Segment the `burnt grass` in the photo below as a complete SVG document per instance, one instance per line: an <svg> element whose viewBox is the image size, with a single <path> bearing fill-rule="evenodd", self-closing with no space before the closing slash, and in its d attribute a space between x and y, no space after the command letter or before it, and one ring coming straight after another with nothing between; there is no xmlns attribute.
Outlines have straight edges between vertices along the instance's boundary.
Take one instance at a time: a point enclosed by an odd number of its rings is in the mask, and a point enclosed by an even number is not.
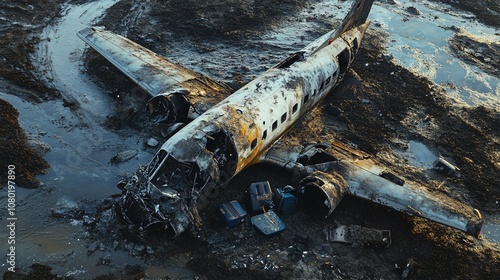
<svg viewBox="0 0 500 280"><path fill-rule="evenodd" d="M301 278L290 273L302 260L300 256L302 248L293 241L296 231L307 231L314 245L325 243L322 228L334 221L392 230L393 243L389 249L352 248L348 245L332 245L328 252L336 257L326 260L309 259L309 264L318 269L317 273L326 279L334 279L338 268L350 279L399 278L409 257L418 263L410 273L409 279L492 279L500 275L500 253L482 240L477 240L462 233L418 218L412 218L393 210L356 198L346 197L327 221L312 221L300 212L283 218L289 228L283 234L270 238L257 236L247 227L243 238L235 238L234 232L223 227L213 218L214 207L229 197L239 198L249 183L259 179L270 180L273 186L294 183L289 174L263 166L254 166L233 179L229 188L204 211L204 228L208 237L219 234L225 238L224 243L212 245L194 239L188 235L174 242L153 238L146 244L154 244L155 253L144 257L148 263L160 265L179 255L187 255L190 260L186 265L194 271L210 279L268 279ZM299 122L289 134L303 143L331 137L344 139L375 155L391 146L392 139L417 140L431 144L442 154L451 158L460 169L461 176L452 180L455 188L467 194L464 201L486 213L498 214L499 182L500 142L500 112L483 107L456 108L441 90L426 79L418 76L384 58L380 34L370 31L343 82L323 102L319 108ZM112 30L128 30L137 42L154 50L172 37L156 30L174 33L178 39L198 41L213 38L238 41L257 33L261 28L277 23L281 16L289 15L306 4L295 1L237 1L236 10L232 9L223 1L174 1L153 1L155 5L150 18L155 24L137 26L138 21L130 11L135 1L121 1L116 4L101 24ZM31 29L1 22L0 57L8 62L0 65L0 75L14 84L30 89L38 94L23 95L26 99L39 102L51 98L61 98L58 94L42 84L33 73L29 56L34 50L38 28ZM46 163L28 148L25 136L17 123L17 111L0 99L2 151L0 168L18 158L17 168L24 168L23 174L37 174L47 167ZM32 2L18 0L0 4L0 12L43 26L58 16L60 2ZM288 251L289 257L280 272L271 272L256 268L248 269L232 268L231 262L243 255L258 251L271 253L278 249L286 248L291 244L297 248ZM119 93L121 87L130 88L130 83L108 64L100 64L97 58L87 63L90 72L108 74L95 81ZM481 20L490 24L498 24L487 10L482 9L485 3L496 7L494 1L483 0L477 7L464 1L436 0L473 12ZM46 266L37 264L21 273L3 275L5 279L32 279L36 275L45 278L59 278ZM130 237L114 229L100 229L92 231L92 238L108 243ZM129 267L122 272L103 275L96 279L139 279L146 276L140 267ZM425 123L430 123L428 132L424 134L405 120L414 112ZM140 131L140 126L133 121L139 118L110 119L109 127L113 129L131 125ZM306 124L316 117L321 125L320 136ZM329 115L327 107L335 107L341 109L342 117ZM154 34L159 33L155 40L142 40L140 34ZM348 129L333 132L332 123L343 125ZM390 161L385 160L386 165L397 167ZM35 12L31 12L28 4L35 6ZM425 178L410 174L421 181ZM211 20L199 20L205 16Z"/></svg>

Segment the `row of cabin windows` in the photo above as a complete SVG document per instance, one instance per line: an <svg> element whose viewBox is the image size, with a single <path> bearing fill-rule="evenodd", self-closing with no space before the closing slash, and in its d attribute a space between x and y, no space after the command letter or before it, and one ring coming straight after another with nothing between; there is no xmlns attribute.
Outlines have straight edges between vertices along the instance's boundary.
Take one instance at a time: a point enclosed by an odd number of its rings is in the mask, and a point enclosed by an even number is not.
<svg viewBox="0 0 500 280"><path fill-rule="evenodd" d="M278 120L274 121L271 128L273 132L278 128ZM287 120L287 113L285 112L281 117L281 124L285 123ZM293 105L292 110L292 114L295 114L298 110L298 103L297 103ZM263 132L262 136L262 140L265 140L267 137L267 129ZM255 148L257 142L255 138L252 142L251 147L251 149ZM255 142L255 146L254 144Z"/></svg>
<svg viewBox="0 0 500 280"><path fill-rule="evenodd" d="M319 91L320 93L323 90L326 85L330 84L330 83L335 76L336 76L337 72L336 70L332 75L333 76L329 76L324 82L322 82L320 86ZM304 97L303 105L304 104L306 104L309 100L309 94L306 94ZM312 94L312 98L313 97L317 94L318 91L315 89Z"/></svg>
<svg viewBox="0 0 500 280"><path fill-rule="evenodd" d="M323 89L323 88L331 82L332 78L334 78L337 73L338 72L334 72L332 76L327 78L326 81L322 82L319 89L320 93ZM253 150L257 145L257 138L255 138L251 143L250 149ZM298 110L298 103L297 103L293 105L292 110L292 114L295 114ZM273 122L272 127L272 131L274 132L278 127L278 122L277 120ZM285 112L281 117L281 124L283 124L287 119L287 113ZM265 140L267 137L267 129L263 131L262 140ZM306 104L309 100L309 94L306 94L304 98L304 104ZM312 96L314 97L317 92L316 88L313 92Z"/></svg>

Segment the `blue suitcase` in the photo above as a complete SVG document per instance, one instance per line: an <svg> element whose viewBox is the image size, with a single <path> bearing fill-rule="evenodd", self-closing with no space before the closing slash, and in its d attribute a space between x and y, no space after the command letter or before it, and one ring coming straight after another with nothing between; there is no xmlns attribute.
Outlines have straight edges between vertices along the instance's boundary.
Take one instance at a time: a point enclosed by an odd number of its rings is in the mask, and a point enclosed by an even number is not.
<svg viewBox="0 0 500 280"><path fill-rule="evenodd" d="M266 210L273 208L273 193L271 189L270 185L268 181L261 182L256 182L251 184L248 188L248 202L250 210L249 210L253 215L257 214L262 213Z"/></svg>
<svg viewBox="0 0 500 280"><path fill-rule="evenodd" d="M230 202L222 204L218 207L218 213L223 223L228 227L233 227L243 222L244 221L247 214L238 201L235 200Z"/></svg>
<svg viewBox="0 0 500 280"><path fill-rule="evenodd" d="M284 230L286 227L282 220L271 210L268 212L251 217L251 223L255 226L258 231L267 236L275 234Z"/></svg>
<svg viewBox="0 0 500 280"><path fill-rule="evenodd" d="M296 208L296 202L297 200L295 196L288 190L284 188L275 188L273 191L274 195L273 198L274 204L278 212L282 213L283 214L291 214L295 212Z"/></svg>

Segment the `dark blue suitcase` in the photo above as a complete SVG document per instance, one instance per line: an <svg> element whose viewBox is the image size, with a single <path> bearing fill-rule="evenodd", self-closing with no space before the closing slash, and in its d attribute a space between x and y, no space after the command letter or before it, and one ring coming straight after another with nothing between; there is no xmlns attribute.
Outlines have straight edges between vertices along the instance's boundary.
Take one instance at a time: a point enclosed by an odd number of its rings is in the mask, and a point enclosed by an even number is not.
<svg viewBox="0 0 500 280"><path fill-rule="evenodd" d="M275 188L273 192L274 194L273 198L275 209L276 207L277 211L283 214L291 214L295 212L296 208L296 203L297 199L296 198L291 192L286 190L283 188Z"/></svg>
<svg viewBox="0 0 500 280"><path fill-rule="evenodd" d="M218 207L218 213L223 223L228 227L233 227L243 222L244 221L247 214L238 201L235 200L230 202L222 204Z"/></svg>
<svg viewBox="0 0 500 280"><path fill-rule="evenodd" d="M271 189L270 185L268 181L259 182L253 183L248 187L248 199L250 211L253 215L265 212L264 211L263 208L266 210L273 208L273 193Z"/></svg>
<svg viewBox="0 0 500 280"><path fill-rule="evenodd" d="M282 220L271 210L268 212L251 217L251 222L256 228L260 232L265 235L271 235L283 231L286 227Z"/></svg>

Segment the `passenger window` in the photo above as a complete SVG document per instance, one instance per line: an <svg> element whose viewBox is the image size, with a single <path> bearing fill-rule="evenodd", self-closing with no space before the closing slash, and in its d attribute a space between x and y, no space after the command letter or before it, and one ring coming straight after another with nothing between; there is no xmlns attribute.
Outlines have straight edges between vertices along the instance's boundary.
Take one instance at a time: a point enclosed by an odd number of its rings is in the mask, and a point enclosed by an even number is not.
<svg viewBox="0 0 500 280"><path fill-rule="evenodd" d="M329 84L331 80L331 77L328 77L326 81L326 84Z"/></svg>
<svg viewBox="0 0 500 280"><path fill-rule="evenodd" d="M281 118L281 123L284 123L286 121L287 117L287 113L284 113Z"/></svg>
<svg viewBox="0 0 500 280"><path fill-rule="evenodd" d="M295 113L298 109L298 104L297 103L293 106L292 113Z"/></svg>
<svg viewBox="0 0 500 280"><path fill-rule="evenodd" d="M279 122L275 121L272 126L272 131L275 131L277 127L278 123Z"/></svg>
<svg viewBox="0 0 500 280"><path fill-rule="evenodd" d="M256 147L257 143L257 138L255 138L251 143L251 150L252 150Z"/></svg>
<svg viewBox="0 0 500 280"><path fill-rule="evenodd" d="M308 102L309 98L309 94L306 94L304 98L304 104Z"/></svg>
<svg viewBox="0 0 500 280"><path fill-rule="evenodd" d="M318 90L322 91L324 87L324 82L322 82L320 86L320 89Z"/></svg>
<svg viewBox="0 0 500 280"><path fill-rule="evenodd" d="M267 128L263 133L262 139L265 140L267 137Z"/></svg>
<svg viewBox="0 0 500 280"><path fill-rule="evenodd" d="M316 88L313 92L312 96L315 96L317 92Z"/></svg>

